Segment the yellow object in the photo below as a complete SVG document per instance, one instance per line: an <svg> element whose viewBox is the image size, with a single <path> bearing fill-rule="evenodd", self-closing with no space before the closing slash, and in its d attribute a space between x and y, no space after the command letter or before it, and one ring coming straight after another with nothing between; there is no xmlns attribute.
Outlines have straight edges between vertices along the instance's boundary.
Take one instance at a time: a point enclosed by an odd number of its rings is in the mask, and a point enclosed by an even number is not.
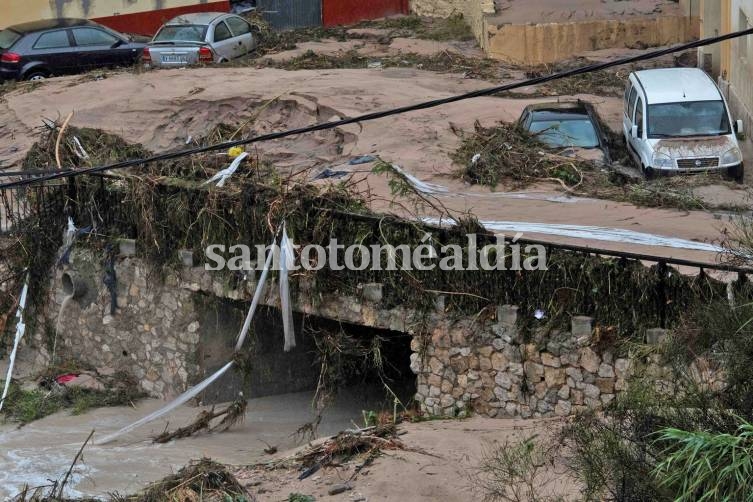
<svg viewBox="0 0 753 502"><path fill-rule="evenodd" d="M236 158L244 152L243 148L239 147L231 147L228 151L228 156L233 159Z"/></svg>

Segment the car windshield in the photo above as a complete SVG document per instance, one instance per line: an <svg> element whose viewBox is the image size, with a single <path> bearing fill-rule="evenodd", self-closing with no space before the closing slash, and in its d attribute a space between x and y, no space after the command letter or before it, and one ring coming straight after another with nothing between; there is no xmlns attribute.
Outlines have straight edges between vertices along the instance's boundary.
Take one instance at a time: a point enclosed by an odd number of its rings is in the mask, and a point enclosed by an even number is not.
<svg viewBox="0 0 753 502"><path fill-rule="evenodd" d="M163 27L152 40L155 42L185 41L192 42L204 42L207 27L202 25L169 25Z"/></svg>
<svg viewBox="0 0 753 502"><path fill-rule="evenodd" d="M21 36L21 35L9 29L4 30L0 31L0 49L9 49Z"/></svg>
<svg viewBox="0 0 753 502"><path fill-rule="evenodd" d="M536 121L531 124L529 128L530 132L536 134L538 139L549 147L569 147L594 148L599 146L599 139L592 122L588 119L583 119L540 121Z"/></svg>
<svg viewBox="0 0 753 502"><path fill-rule="evenodd" d="M726 109L722 100L717 101L704 101L681 103L658 104L648 105L648 128L647 133L649 138L725 135L730 134L730 126Z"/></svg>

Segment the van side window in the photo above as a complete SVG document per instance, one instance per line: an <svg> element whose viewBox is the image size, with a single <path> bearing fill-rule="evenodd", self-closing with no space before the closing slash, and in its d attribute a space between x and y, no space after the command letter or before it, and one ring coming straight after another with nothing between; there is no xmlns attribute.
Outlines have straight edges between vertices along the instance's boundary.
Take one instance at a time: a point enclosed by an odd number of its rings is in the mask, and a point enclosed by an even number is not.
<svg viewBox="0 0 753 502"><path fill-rule="evenodd" d="M633 118L634 118L633 114L635 109L635 105L637 97L637 90L634 86L630 93L629 101L628 106L628 117Z"/></svg>
<svg viewBox="0 0 753 502"><path fill-rule="evenodd" d="M624 96L624 103L625 115L628 116L630 115L629 103L630 95L633 89L632 82L628 81Z"/></svg>
<svg viewBox="0 0 753 502"><path fill-rule="evenodd" d="M638 98L636 105L633 123L635 125L638 127L638 137L641 138L643 134L643 116L642 99Z"/></svg>

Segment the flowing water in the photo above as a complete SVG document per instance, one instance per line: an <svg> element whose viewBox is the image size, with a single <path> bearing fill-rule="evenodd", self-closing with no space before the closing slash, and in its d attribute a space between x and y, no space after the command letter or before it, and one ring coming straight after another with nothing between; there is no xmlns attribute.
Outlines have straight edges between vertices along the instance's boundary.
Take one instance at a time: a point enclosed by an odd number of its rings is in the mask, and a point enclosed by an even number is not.
<svg viewBox="0 0 753 502"><path fill-rule="evenodd" d="M149 438L161 433L168 425L172 429L191 423L201 408L182 406L169 415L131 432L106 445L91 444L86 447L82 459L75 469L66 495L105 496L113 491L123 494L136 492L149 483L176 471L191 460L206 456L224 463L240 465L256 463L270 458L263 451L267 442L283 451L297 446L295 432L302 425L312 421L315 415L311 407L312 393L305 392L249 400L245 421L224 433L202 434L164 444L153 444ZM92 429L96 430L94 440L117 430L160 408L165 402L150 399L141 402L135 407L102 408L77 416L61 412L20 428L12 424L0 425L0 500L7 500L22 489L25 484L32 486L46 485L64 475L76 453ZM320 436L331 435L362 421L361 409L370 409L376 402L366 400L365 393L354 391L345 394L324 412L318 431Z"/></svg>

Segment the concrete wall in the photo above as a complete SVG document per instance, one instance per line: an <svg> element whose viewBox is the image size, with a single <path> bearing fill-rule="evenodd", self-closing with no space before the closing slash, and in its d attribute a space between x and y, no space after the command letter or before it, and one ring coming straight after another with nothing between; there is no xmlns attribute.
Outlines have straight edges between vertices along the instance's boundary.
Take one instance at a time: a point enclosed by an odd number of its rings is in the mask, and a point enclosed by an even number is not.
<svg viewBox="0 0 753 502"><path fill-rule="evenodd" d="M411 11L419 15L433 17L443 17L445 18L458 13L462 14L478 41L482 48L486 48L487 43L486 26L484 18L487 15L495 13L494 0L410 0L410 7Z"/></svg>
<svg viewBox="0 0 753 502"><path fill-rule="evenodd" d="M511 24L489 25L486 47L487 54L491 57L521 64L536 64L551 63L567 59L581 53L596 50L614 48L642 48L684 42L693 38L695 34L694 23L687 17L680 15L663 15L659 17L642 17L626 19L601 19L589 21L566 22L539 24Z"/></svg>

